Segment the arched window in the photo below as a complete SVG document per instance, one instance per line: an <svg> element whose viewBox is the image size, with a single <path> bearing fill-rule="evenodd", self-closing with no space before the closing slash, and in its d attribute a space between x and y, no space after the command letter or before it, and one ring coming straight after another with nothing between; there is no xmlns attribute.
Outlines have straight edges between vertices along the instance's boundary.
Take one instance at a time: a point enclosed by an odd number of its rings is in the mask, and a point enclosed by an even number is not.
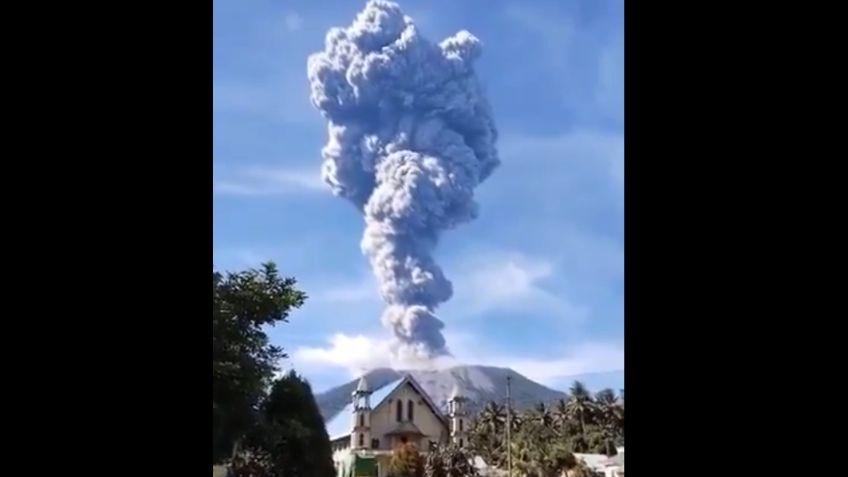
<svg viewBox="0 0 848 477"><path fill-rule="evenodd" d="M460 438L459 441L459 447L462 448L463 446L463 439Z"/></svg>
<svg viewBox="0 0 848 477"><path fill-rule="evenodd" d="M359 426L364 428L365 424L364 414L360 414L359 417Z"/></svg>
<svg viewBox="0 0 848 477"><path fill-rule="evenodd" d="M462 432L463 432L463 419L460 418L459 421L459 431Z"/></svg>
<svg viewBox="0 0 848 477"><path fill-rule="evenodd" d="M359 436L359 446L362 447L364 446L364 435L360 433Z"/></svg>
<svg viewBox="0 0 848 477"><path fill-rule="evenodd" d="M397 402L396 413L396 418L397 422L401 422L402 421L403 411L403 405L402 400L399 399Z"/></svg>
<svg viewBox="0 0 848 477"><path fill-rule="evenodd" d="M407 410L408 421L412 422L413 421L413 417L414 405L412 399L407 402L408 409Z"/></svg>

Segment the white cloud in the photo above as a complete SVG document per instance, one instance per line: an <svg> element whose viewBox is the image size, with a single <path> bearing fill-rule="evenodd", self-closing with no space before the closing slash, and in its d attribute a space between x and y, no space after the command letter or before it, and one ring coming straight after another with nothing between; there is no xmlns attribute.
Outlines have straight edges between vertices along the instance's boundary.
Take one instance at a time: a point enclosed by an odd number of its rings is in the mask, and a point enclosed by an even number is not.
<svg viewBox="0 0 848 477"><path fill-rule="evenodd" d="M560 352L547 355L543 358L533 357L531 349L529 354L521 354L513 352L486 352L479 336L464 332L453 331L446 333L446 339L455 357L455 363L479 365L510 368L530 379L549 386L555 386L565 378L589 374L624 371L624 352L620 343L610 342L585 341L571 346L560 348Z"/></svg>
<svg viewBox="0 0 848 477"><path fill-rule="evenodd" d="M587 374L624 370L624 353L623 348L615 344L603 343L588 343L577 346L569 352L565 353L563 357L555 359L524 359L520 358L497 360L495 365L507 366L535 381L545 384L550 384L561 378Z"/></svg>
<svg viewBox="0 0 848 477"><path fill-rule="evenodd" d="M335 367L345 368L353 375L357 375L369 369L390 366L390 349L388 340L380 340L360 335L349 336L338 332L330 338L328 347L301 347L292 352L292 361L303 367L310 368Z"/></svg>
<svg viewBox="0 0 848 477"><path fill-rule="evenodd" d="M456 270L448 273L454 284L455 297L440 309L440 316L449 317L444 333L448 347L456 357L441 359L432 365L441 367L463 363L511 367L533 379L546 383L558 377L620 368L623 354L614 346L590 344L574 348L571 353L564 353L561 358L541 360L519 355L505 358L502 352L482 353L479 338L451 325L458 320L506 312L511 316L526 316L538 320L554 320L557 334L565 323L575 323L585 319L590 311L589 307L572 303L557 287L557 266L560 259L552 260L512 251L482 250L478 247L474 256L461 262ZM377 367L415 367L421 363L399 363L392 358L391 333L373 331L372 335L334 333L324 346L301 346L291 355L297 367L316 372L342 368L354 376L365 370ZM355 307L374 306L376 311L381 305L374 278L346 281L323 282L317 290L310 292L310 300L314 304ZM575 253L593 256L609 251L604 248L599 252L584 245ZM615 260L599 260L594 264L604 270L614 266ZM378 314L374 314L372 331L379 325ZM566 256L564 263L575 265ZM546 326L555 326L550 322Z"/></svg>
<svg viewBox="0 0 848 477"><path fill-rule="evenodd" d="M453 316L479 316L491 311L526 312L532 311L545 313L559 319L580 320L584 318L588 311L585 307L573 304L564 296L551 290L545 286L545 281L554 276L555 270L553 261L527 256L517 252L496 252L482 253L478 251L475 256L459 266L458 273L452 279L455 291L454 299L445 305L446 310Z"/></svg>
<svg viewBox="0 0 848 477"><path fill-rule="evenodd" d="M285 25L288 31L293 32L297 31L301 29L303 25L303 19L298 13L294 12L290 12L286 14L284 19Z"/></svg>
<svg viewBox="0 0 848 477"><path fill-rule="evenodd" d="M328 345L323 347L315 347L303 346L296 349L292 355L292 360L297 367L314 371L326 370L326 368L342 368L348 371L351 376L358 376L371 369L383 367L398 369L406 369L425 368L429 369L449 367L458 363L454 357L441 357L427 362L415 361L407 361L397 358L392 351L392 340L388 338L376 338L363 335L349 335L342 333L337 333L330 337Z"/></svg>
<svg viewBox="0 0 848 477"><path fill-rule="evenodd" d="M329 190L321 180L319 167L294 169L260 166L254 166L241 169L225 174L225 178L218 178L219 174L214 171L213 192L217 195L256 196L283 195L298 193L329 193Z"/></svg>
<svg viewBox="0 0 848 477"><path fill-rule="evenodd" d="M431 363L429 367L440 369L461 364L506 367L542 384L552 385L563 378L589 374L622 371L624 367L624 353L621 345L609 343L583 343L575 346L558 357L547 359L520 356L506 357L500 355L481 353L479 339L462 338L462 334L453 334L449 343L456 356L451 358L441 358ZM329 368L343 368L352 376L358 376L371 369L382 367L393 367L397 369L409 369L409 363L398 363L391 358L391 340L360 335L349 335L338 333L330 338L327 347L300 347L291 354L294 367L311 371L325 371Z"/></svg>

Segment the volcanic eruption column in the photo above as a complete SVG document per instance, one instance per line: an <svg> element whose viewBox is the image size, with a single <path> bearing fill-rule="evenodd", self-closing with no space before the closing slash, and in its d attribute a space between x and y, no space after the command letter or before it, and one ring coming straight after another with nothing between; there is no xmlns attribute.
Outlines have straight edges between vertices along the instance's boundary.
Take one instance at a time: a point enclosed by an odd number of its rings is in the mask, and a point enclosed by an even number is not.
<svg viewBox="0 0 848 477"><path fill-rule="evenodd" d="M500 164L495 146L497 134L491 111L472 66L481 53L480 41L465 30L435 45L420 35L411 18L404 15L398 5L384 0L370 0L348 29L333 28L326 35L325 51L309 56L308 69L312 103L328 121L328 141L323 150L322 177L335 194L349 200L363 213L366 225L361 245L377 277L381 296L387 305L381 320L395 333L393 349L398 359L426 359L448 353L441 330L444 326L433 311L452 296L452 286L431 256L441 232L476 217L478 209L473 197L474 189Z"/></svg>

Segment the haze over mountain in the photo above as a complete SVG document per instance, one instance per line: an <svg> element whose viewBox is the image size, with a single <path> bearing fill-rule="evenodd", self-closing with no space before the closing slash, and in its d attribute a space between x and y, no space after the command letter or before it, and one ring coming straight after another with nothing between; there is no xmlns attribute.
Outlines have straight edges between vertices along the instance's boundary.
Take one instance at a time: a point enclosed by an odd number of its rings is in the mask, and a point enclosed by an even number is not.
<svg viewBox="0 0 848 477"><path fill-rule="evenodd" d="M566 393L552 389L535 382L508 368L473 365L463 365L440 370L418 370L402 371L385 368L374 369L364 375L372 391L378 389L408 373L420 384L436 404L445 410L450 393L455 384L459 386L465 396L469 401L467 407L473 411L489 401L504 403L506 394L506 378L510 375L513 406L516 409L524 409L540 402L550 402L567 397ZM330 419L350 402L352 392L356 387L359 377L315 396L324 419Z"/></svg>

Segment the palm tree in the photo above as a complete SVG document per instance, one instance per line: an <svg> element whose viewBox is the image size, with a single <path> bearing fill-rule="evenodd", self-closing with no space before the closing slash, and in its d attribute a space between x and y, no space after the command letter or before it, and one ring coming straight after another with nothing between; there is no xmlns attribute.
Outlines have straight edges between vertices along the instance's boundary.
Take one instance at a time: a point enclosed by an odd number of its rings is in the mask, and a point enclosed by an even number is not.
<svg viewBox="0 0 848 477"><path fill-rule="evenodd" d="M520 429L522 425L525 420L525 416L520 413L513 410L510 414L510 429L512 433L516 432Z"/></svg>
<svg viewBox="0 0 848 477"><path fill-rule="evenodd" d="M494 432L495 425L484 422L481 414L478 418L473 420L469 430L469 447L475 453L479 455L490 465L496 466L501 462L503 455L503 433ZM493 424L498 422L497 413L494 414Z"/></svg>
<svg viewBox="0 0 848 477"><path fill-rule="evenodd" d="M485 429L493 434L498 434L502 431L506 419L505 414L504 407L491 400L485 406L481 412L479 422Z"/></svg>
<svg viewBox="0 0 848 477"><path fill-rule="evenodd" d="M443 456L443 460L446 477L473 477L478 475L477 470L472 463L472 456L463 449L455 445L450 445L444 449Z"/></svg>
<svg viewBox="0 0 848 477"><path fill-rule="evenodd" d="M546 427L550 427L553 422L553 418L550 411L543 402L539 402L533 409L532 418L541 425Z"/></svg>
<svg viewBox="0 0 848 477"><path fill-rule="evenodd" d="M600 425L606 448L607 455L615 455L615 443L623 434L624 408L618 401L614 393L611 389L604 389L596 394L595 398L597 409L597 420Z"/></svg>
<svg viewBox="0 0 848 477"><path fill-rule="evenodd" d="M581 435L585 438L586 424L591 422L594 413L595 407L591 394L581 382L576 380L570 389L570 398L566 406L566 412L569 418L576 420L579 423Z"/></svg>
<svg viewBox="0 0 848 477"><path fill-rule="evenodd" d="M562 435L566 435L566 427L570 419L567 406L567 401L564 399L559 399L556 404L553 411L553 421L561 436Z"/></svg>
<svg viewBox="0 0 848 477"><path fill-rule="evenodd" d="M616 399L614 392L610 389L604 389L595 394L596 412L595 419L600 428L601 447L603 447L603 452L609 456L615 455L616 452L614 443L618 427Z"/></svg>
<svg viewBox="0 0 848 477"><path fill-rule="evenodd" d="M478 473L471 460L471 455L463 449L453 444L447 445L438 445L431 448L426 460L424 473L424 477L476 477Z"/></svg>

